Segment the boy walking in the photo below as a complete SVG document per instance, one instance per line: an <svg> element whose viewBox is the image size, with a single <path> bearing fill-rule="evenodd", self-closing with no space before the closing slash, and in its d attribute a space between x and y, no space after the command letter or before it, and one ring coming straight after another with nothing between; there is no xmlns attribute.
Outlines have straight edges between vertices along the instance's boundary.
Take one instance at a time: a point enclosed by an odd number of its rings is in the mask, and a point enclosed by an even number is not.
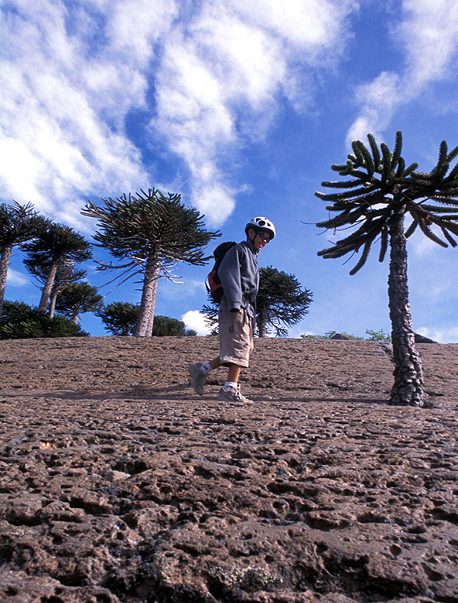
<svg viewBox="0 0 458 603"><path fill-rule="evenodd" d="M188 369L191 377L191 385L196 393L202 395L209 372L221 366L228 367L227 380L219 392L218 399L235 402L249 403L253 402L241 394L238 382L242 368L249 367L249 360L253 347L253 330L256 307L256 298L259 287L259 269L257 261L257 254L267 243L275 237L276 232L273 223L265 217L255 217L247 223L245 229L247 240L230 248L225 255L218 269L218 276L222 282L224 294L218 311L220 355L212 360L204 363L191 364Z"/></svg>

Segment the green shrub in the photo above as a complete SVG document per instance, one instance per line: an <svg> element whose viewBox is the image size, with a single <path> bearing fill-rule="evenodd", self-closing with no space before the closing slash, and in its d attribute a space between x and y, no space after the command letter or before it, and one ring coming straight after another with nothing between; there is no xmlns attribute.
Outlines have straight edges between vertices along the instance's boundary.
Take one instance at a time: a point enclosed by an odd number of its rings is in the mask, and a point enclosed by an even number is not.
<svg viewBox="0 0 458 603"><path fill-rule="evenodd" d="M48 338L57 337L65 337L88 336L88 333L84 332L79 325L75 324L68 319L61 316L56 316L51 319L45 313L41 312L36 308L33 308L23 302L14 302L4 301L3 310L0 322L0 339Z"/></svg>

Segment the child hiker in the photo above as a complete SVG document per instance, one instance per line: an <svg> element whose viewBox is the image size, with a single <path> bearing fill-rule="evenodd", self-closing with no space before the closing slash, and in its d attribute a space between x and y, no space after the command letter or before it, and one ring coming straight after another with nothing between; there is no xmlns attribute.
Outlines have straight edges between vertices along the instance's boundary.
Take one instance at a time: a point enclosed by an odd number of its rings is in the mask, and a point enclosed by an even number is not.
<svg viewBox="0 0 458 603"><path fill-rule="evenodd" d="M231 247L226 253L218 269L218 276L222 283L224 294L220 303L218 315L220 355L209 362L192 364L188 368L191 378L191 385L196 393L202 395L209 372L221 366L228 367L227 380L219 392L218 399L235 402L252 403L249 399L242 395L238 381L242 368L249 367L249 360L253 347L253 329L255 317L256 299L259 287L259 269L257 261L257 254L276 234L274 224L265 217L255 217L247 223L245 229L247 240Z"/></svg>

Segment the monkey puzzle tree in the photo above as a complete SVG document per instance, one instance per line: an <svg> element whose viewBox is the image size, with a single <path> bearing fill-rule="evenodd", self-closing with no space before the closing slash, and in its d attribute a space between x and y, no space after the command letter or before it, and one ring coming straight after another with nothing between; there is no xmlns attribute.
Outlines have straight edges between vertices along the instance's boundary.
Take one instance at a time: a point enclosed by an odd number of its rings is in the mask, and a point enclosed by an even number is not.
<svg viewBox="0 0 458 603"><path fill-rule="evenodd" d="M345 181L322 182L323 187L346 190L333 193L315 192L317 197L331 203L326 209L340 214L318 223L318 227L334 230L355 228L351 233L331 247L317 253L324 258L336 258L362 250L360 258L349 274L355 274L365 263L374 242L380 239L379 261L383 261L390 245L390 262L388 286L389 306L392 330L393 357L395 362L394 379L390 400L394 404L422 406L424 402L423 378L420 359L416 351L408 293L406 239L411 236L417 227L430 239L444 247L458 245L451 234L458 235L458 163L449 171L451 162L458 156L458 146L449 153L445 140L441 144L437 165L429 173L419 172L415 163L407 167L401 155L402 147L402 133L397 131L393 153L383 142L379 148L372 134L368 134L369 148L362 141L354 141L346 164L333 165L331 169L350 179ZM413 221L405 232L404 220L408 213Z"/></svg>
<svg viewBox="0 0 458 603"><path fill-rule="evenodd" d="M45 267L49 267L38 308L39 312L47 312L52 292L58 270L66 266L85 261L92 258L92 254L89 243L73 229L67 226L51 222L45 229L41 230L33 240L25 244L23 248L29 257L24 262L28 270L34 275Z"/></svg>
<svg viewBox="0 0 458 603"><path fill-rule="evenodd" d="M68 260L64 260L58 264L54 280L51 291L48 316L53 319L58 296L67 285L74 283L84 278L87 273L85 270L76 270L74 266L74 261ZM44 257L40 258L36 257L35 260L24 260L28 270L40 283L42 290L46 284L52 265L52 260L48 257Z"/></svg>
<svg viewBox="0 0 458 603"><path fill-rule="evenodd" d="M133 335L136 323L137 323L140 310L140 305L127 302L115 302L103 306L94 313L101 318L104 324L106 329L116 336L126 336Z"/></svg>
<svg viewBox="0 0 458 603"><path fill-rule="evenodd" d="M21 205L15 201L11 206L4 203L0 204L0 316L1 316L7 278L9 264L13 247L17 245L20 245L34 236L40 228L44 226L47 222L44 218L40 217L34 209L32 204Z"/></svg>
<svg viewBox="0 0 458 603"><path fill-rule="evenodd" d="M308 311L309 306L312 300L312 292L307 289L302 289L301 285L293 275L270 267L260 269L260 283L256 306L256 320L259 337L267 337L268 325L274 328L277 336L287 336L287 330L284 325L290 327L298 323Z"/></svg>
<svg viewBox="0 0 458 603"><path fill-rule="evenodd" d="M111 199L103 200L105 206L99 207L89 201L83 210L82 214L98 219L100 230L93 236L100 246L108 249L113 256L128 262L120 266L107 265L99 263L99 270L118 268L126 269L126 273L132 276L139 273L143 275L142 295L138 320L134 332L134 337L152 336L158 279L162 275L172 280L171 270L179 261L195 265L203 265L211 258L204 256L202 249L212 239L221 235L217 232L210 232L203 228L203 216L196 209L185 207L181 202L181 195L169 193L167 198L157 189L149 189L148 194L143 191L135 196L123 196L115 200Z"/></svg>
<svg viewBox="0 0 458 603"><path fill-rule="evenodd" d="M77 324L81 313L92 312L96 313L101 308L103 297L98 292L97 288L90 285L86 282L68 282L60 291L57 299L56 308L58 313L65 316L70 319L73 323Z"/></svg>
<svg viewBox="0 0 458 603"><path fill-rule="evenodd" d="M294 275L269 267L260 269L260 281L256 304L256 324L259 337L267 337L269 326L274 328L277 337L286 336L288 331L284 325L289 327L297 324L307 312L312 299L312 292L307 289L302 289ZM202 311L206 316L209 328L217 330L218 324L218 304L208 295L211 305L204 305Z"/></svg>

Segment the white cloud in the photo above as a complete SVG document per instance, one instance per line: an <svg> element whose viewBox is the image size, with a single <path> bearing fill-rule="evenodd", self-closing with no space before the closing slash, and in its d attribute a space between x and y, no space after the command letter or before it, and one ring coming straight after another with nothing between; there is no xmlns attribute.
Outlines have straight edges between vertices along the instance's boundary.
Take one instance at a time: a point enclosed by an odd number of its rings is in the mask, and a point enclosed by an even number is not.
<svg viewBox="0 0 458 603"><path fill-rule="evenodd" d="M446 78L456 77L456 68L454 63L458 49L458 4L446 0L403 0L401 10L396 10L394 23L391 31L393 42L401 48L404 54L404 62L400 67L399 73L391 72L383 72L371 82L357 88L355 96L361 107L360 114L349 129L347 136L347 144L356 139L365 140L367 132L371 132L375 135L381 132L389 125L395 109L410 102L419 96L433 83Z"/></svg>
<svg viewBox="0 0 458 603"><path fill-rule="evenodd" d="M177 24L164 44L164 53L157 77L157 112L150 126L185 163L189 170L193 205L205 212L212 224L221 224L234 208L234 189L227 183L232 168L223 169L221 165L232 165L242 141L263 139L278 110L278 96L283 90L297 106L300 91L296 80L297 64L315 69L331 56L337 61L343 43L345 18L350 6L343 3L326 3L311 1L307 3L259 0L249 3L233 0L222 2L216 0L202 3L201 11L191 16L189 22Z"/></svg>
<svg viewBox="0 0 458 603"><path fill-rule="evenodd" d="M1 31L3 56L0 66L0 85L2 90L1 127L0 196L34 204L37 208L57 220L87 229L78 213L87 198L114 196L156 183L157 178L144 167L141 154L125 132L125 120L131 111L141 110L151 114L151 144L181 159L188 173L192 204L205 212L211 224L221 224L234 209L236 192L241 184L232 185L238 150L247 141L262 140L278 112L279 96L286 95L297 109L307 106L313 94L313 80L325 66L337 64L347 38L346 17L358 4L338 0L253 0L205 0L197 5L166 0L83 0L77 4L66 0L12 0L2 7Z"/></svg>
<svg viewBox="0 0 458 603"><path fill-rule="evenodd" d="M16 11L5 8L2 30L4 57L1 63L2 110L0 114L1 142L0 193L3 198L35 203L36 208L58 220L77 225L80 220L79 211L89 195L114 195L135 190L148 182L139 151L126 137L123 128L124 119L129 109L145 106L145 95L148 85L145 74L152 51L152 45L162 26L173 18L173 4L155 3L155 10L150 10L149 19L143 19L136 32L135 41L126 47L121 34L131 30L122 12L127 6L119 1L107 4L106 12L97 14L97 6L88 1L77 9L65 2L38 1L33 3L12 2ZM133 15L144 3L129 2ZM106 22L106 30L96 29L97 18ZM99 43L97 52L95 39L107 37L109 43ZM147 26L153 20L156 24L154 28Z"/></svg>
<svg viewBox="0 0 458 603"><path fill-rule="evenodd" d="M29 278L25 275L9 267L7 278L7 285L14 287L23 287L31 283L30 282Z"/></svg>
<svg viewBox="0 0 458 603"><path fill-rule="evenodd" d="M396 105L399 100L399 76L393 73L383 72L371 83L360 86L357 91L357 97L364 100L364 106L361 114L351 126L347 135L347 144L351 144L352 140L361 140L365 142L368 133L373 133L376 139L379 137L380 132L386 128L390 122Z"/></svg>
<svg viewBox="0 0 458 603"><path fill-rule="evenodd" d="M197 335L207 335L211 334L211 330L207 324L205 315L196 310L192 310L194 311L189 311L184 314L181 319L184 322L187 329L196 331Z"/></svg>
<svg viewBox="0 0 458 603"><path fill-rule="evenodd" d="M411 79L408 93L420 94L423 84L451 75L450 68L458 47L458 5L448 0L403 0L403 12L405 17L394 30L394 35L404 43L406 55L408 75Z"/></svg>
<svg viewBox="0 0 458 603"><path fill-rule="evenodd" d="M458 342L458 327L452 326L449 328L421 327L417 331L418 333L435 341L439 343L454 343Z"/></svg>

